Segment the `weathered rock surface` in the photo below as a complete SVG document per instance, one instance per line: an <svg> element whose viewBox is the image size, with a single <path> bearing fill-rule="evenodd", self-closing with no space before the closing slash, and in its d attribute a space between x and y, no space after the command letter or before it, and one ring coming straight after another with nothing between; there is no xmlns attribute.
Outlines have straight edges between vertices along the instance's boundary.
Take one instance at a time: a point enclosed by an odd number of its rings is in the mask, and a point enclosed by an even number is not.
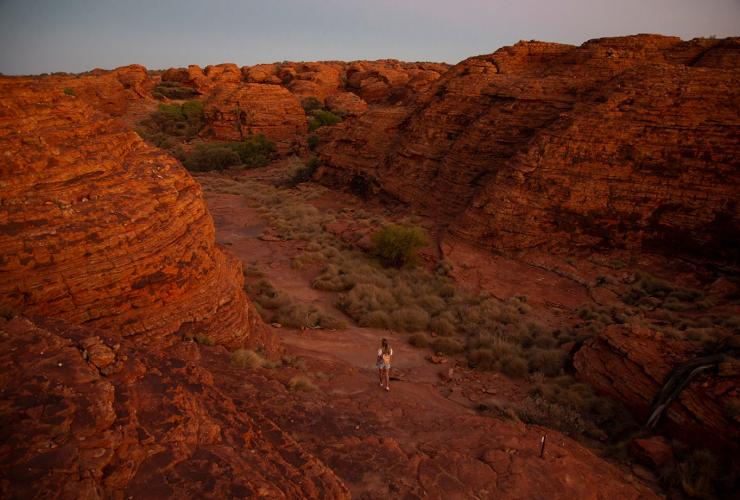
<svg viewBox="0 0 740 500"><path fill-rule="evenodd" d="M290 436L259 414L238 412L234 401L214 387L212 374L201 366L199 347L194 343L179 343L165 351L140 348L129 340L106 332L74 327L62 321L38 318L32 321L20 317L8 322L0 319L0 433L0 495L4 498L182 498L196 496L200 498L348 498L347 490L333 472L301 448ZM101 367L95 360L95 348L111 353L112 361Z"/></svg>
<svg viewBox="0 0 740 500"><path fill-rule="evenodd" d="M285 384L297 371L289 367L282 370L251 370L240 373L220 363L212 351L204 355L217 387L235 400L244 413L251 414L257 409L284 428L295 429L294 436L307 450L327 464L342 480L355 498L493 498L510 499L533 498L582 499L613 498L656 498L655 494L627 472L604 460L574 441L550 430L478 415L443 397L437 388L420 381L414 373L407 382L393 382L389 394L377 387L374 375L337 361L338 356L322 353L321 357L300 359L313 372L320 370L332 379L324 382L317 380L320 390L310 392L288 391ZM538 457L542 432L548 432L548 444L544 458ZM326 341L312 339L306 342L307 348Z"/></svg>
<svg viewBox="0 0 740 500"><path fill-rule="evenodd" d="M740 169L736 160L740 147L740 71L737 64L740 56L737 39L681 41L677 38L643 35L593 40L578 47L538 42L523 42L490 55L471 58L448 70L406 109L395 112L392 119L369 120L363 115L330 132L329 143L320 150L325 165L320 174L326 182L350 183L359 178L398 199L442 219L456 235L485 246L508 251L538 247L611 246L659 251L670 245L671 251L700 252L708 258L727 259L738 224L737 196L740 191ZM357 91L366 101L373 102L373 82L357 83L348 75L348 86L367 87L369 92ZM365 136L382 143L384 147L368 147Z"/></svg>
<svg viewBox="0 0 740 500"><path fill-rule="evenodd" d="M673 369L697 356L696 346L686 341L669 339L659 333L646 328L621 325L611 325L601 334L587 341L575 354L573 362L579 377L586 381L599 391L622 401L644 422L649 418L653 398L664 385ZM699 443L704 446L713 444L725 448L729 445L737 448L740 444L740 422L729 411L740 403L740 364L737 359L729 356L716 372L704 371L685 387L677 399L667 407L658 428L683 440Z"/></svg>
<svg viewBox="0 0 740 500"><path fill-rule="evenodd" d="M327 97L325 101L326 107L332 111L337 112L342 112L347 115L352 116L357 116L368 110L368 104L355 94L350 92L342 92Z"/></svg>
<svg viewBox="0 0 740 500"><path fill-rule="evenodd" d="M253 134L264 134L266 138L277 143L282 150L286 150L296 143L300 136L305 136L307 129L306 115L297 98L283 87L272 85L251 83L220 85L208 98L204 111L210 132L216 140L239 140Z"/></svg>
<svg viewBox="0 0 740 500"><path fill-rule="evenodd" d="M120 331L123 335L136 335L145 343L172 337L174 333L208 335L215 341L234 346L241 345L251 334L258 338L259 324L243 293L240 265L215 247L213 223L203 201L200 187L174 159L142 142L137 135L95 109L102 93L87 102L87 78L0 78L0 149L4 157L0 169L0 296L4 306L17 312L63 318L73 323ZM124 98L110 109L124 106L128 91L120 83L115 96ZM94 88L111 79L111 72L97 79ZM64 87L80 88L77 96L65 94Z"/></svg>

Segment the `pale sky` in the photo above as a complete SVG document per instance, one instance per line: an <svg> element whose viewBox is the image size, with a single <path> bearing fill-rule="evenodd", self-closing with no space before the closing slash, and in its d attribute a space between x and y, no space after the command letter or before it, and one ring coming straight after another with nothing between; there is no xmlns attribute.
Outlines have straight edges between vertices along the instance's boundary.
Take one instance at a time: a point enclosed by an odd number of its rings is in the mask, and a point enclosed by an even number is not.
<svg viewBox="0 0 740 500"><path fill-rule="evenodd" d="M659 33L688 39L699 36L740 36L740 0L314 0L0 0L0 72L7 74L29 74L58 71L80 72L98 67L108 69L137 62L151 69L230 62L242 65L288 60L346 60L392 58L411 61L442 61L454 63L473 55L490 53L503 46L530 39L577 44L592 38L643 33Z"/></svg>

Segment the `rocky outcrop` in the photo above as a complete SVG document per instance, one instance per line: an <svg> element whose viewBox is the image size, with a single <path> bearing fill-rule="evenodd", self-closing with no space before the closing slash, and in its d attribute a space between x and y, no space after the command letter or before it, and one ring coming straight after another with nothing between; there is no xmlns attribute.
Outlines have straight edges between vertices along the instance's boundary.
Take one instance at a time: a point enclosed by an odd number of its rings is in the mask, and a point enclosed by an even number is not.
<svg viewBox="0 0 740 500"><path fill-rule="evenodd" d="M376 126L361 118L349 121L342 130L336 129L320 152L324 165L320 175L326 182L347 183L359 177L399 200L438 217L457 236L497 250L514 251L536 247L608 246L661 251L661 246L718 259L736 258L726 252L738 227L737 195L740 183L740 170L737 165L740 103L737 39L681 41L677 38L643 35L590 41L579 47L538 42L523 42L490 55L471 58L450 69L393 121L380 121ZM391 147L354 154L364 148L361 137L374 136ZM373 94L358 93L370 103ZM348 86L363 87L348 77Z"/></svg>
<svg viewBox="0 0 740 500"><path fill-rule="evenodd" d="M623 402L646 423L653 410L653 400L666 383L674 370L698 355L697 348L687 341L670 339L659 333L646 328L621 325L611 325L601 334L587 341L575 354L573 362L579 378L586 381L599 391ZM713 445L723 448L740 446L740 428L736 409L740 403L740 363L731 354L715 369L702 371L681 391L676 399L668 404L658 424L658 428L683 440L692 441L704 446Z"/></svg>
<svg viewBox="0 0 740 500"><path fill-rule="evenodd" d="M266 418L237 411L234 401L214 387L212 374L201 366L199 347L194 343L179 343L165 352L140 348L128 340L108 332L76 327L59 320L14 318L11 322L0 321L0 392L2 440L0 446L0 495L4 498L180 498L196 496L203 498L349 498L348 491L332 471L301 448L291 437Z"/></svg>
<svg viewBox="0 0 740 500"><path fill-rule="evenodd" d="M288 150L307 130L307 120L304 111L296 97L287 90L279 86L262 84L243 84L239 85L225 85L217 88L207 101L204 111L209 128L213 138L221 140L240 140L252 134L262 134L268 139L277 143L281 149Z"/></svg>
<svg viewBox="0 0 740 500"><path fill-rule="evenodd" d="M71 322L119 331L126 336L136 335L143 343L171 342L180 335L202 335L231 346L240 345L251 336L259 337L259 323L242 290L242 277L238 263L215 247L214 226L204 204L200 188L178 162L158 149L147 146L138 136L87 103L87 93L64 92L63 88L82 88L86 78L61 79L0 78L0 148L4 158L0 171L0 295L4 307L19 313L59 317ZM123 96L130 92L119 84Z"/></svg>
<svg viewBox="0 0 740 500"><path fill-rule="evenodd" d="M368 108L368 104L355 94L350 92L342 92L330 96L326 98L325 103L326 107L331 111L341 113L348 116L357 116L363 114Z"/></svg>

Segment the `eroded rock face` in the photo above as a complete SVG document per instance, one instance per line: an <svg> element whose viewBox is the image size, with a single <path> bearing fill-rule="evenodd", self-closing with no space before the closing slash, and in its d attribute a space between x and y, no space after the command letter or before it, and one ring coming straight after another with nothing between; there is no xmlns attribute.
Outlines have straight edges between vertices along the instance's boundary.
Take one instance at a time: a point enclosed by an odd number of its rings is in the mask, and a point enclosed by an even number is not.
<svg viewBox="0 0 740 500"><path fill-rule="evenodd" d="M307 121L305 113L296 97L283 87L274 85L249 83L220 85L207 100L204 110L210 131L215 139L224 140L239 140L253 134L264 134L267 139L277 143L281 149L287 150L296 142L298 137L306 135Z"/></svg>
<svg viewBox="0 0 740 500"><path fill-rule="evenodd" d="M579 47L538 42L523 42L490 55L471 58L450 69L393 120L371 122L361 117L332 132L331 141L321 149L324 181L348 183L359 176L389 194L444 221L456 235L488 247L510 251L539 247L607 246L661 251L661 246L718 259L735 258L722 249L732 248L727 234L737 234L740 173L738 166L740 100L738 39L682 41L674 37L642 36L593 40ZM391 147L366 150L361 138L372 136Z"/></svg>
<svg viewBox="0 0 740 500"><path fill-rule="evenodd" d="M20 317L8 322L0 319L0 401L2 405L0 457L0 494L5 498L182 498L186 497L221 498L287 497L294 498L349 498L347 490L330 469L303 450L291 437L266 418L236 411L235 402L214 387L212 374L201 366L199 347L193 343L180 343L165 351L140 348L130 341L107 332L76 327L62 321L38 318L33 321ZM101 367L95 350L107 352L105 365Z"/></svg>
<svg viewBox="0 0 740 500"><path fill-rule="evenodd" d="M253 333L258 337L259 321L244 297L239 263L216 248L213 224L204 204L200 187L173 158L145 144L137 135L88 104L86 94L69 95L62 90L81 79L1 78L0 87L0 149L3 153L0 177L2 200L0 207L0 295L5 306L17 312L63 318L71 322L119 331L126 336L136 335L145 343L177 337L176 333L202 334L227 345L239 346ZM123 96L129 91L120 87Z"/></svg>
<svg viewBox="0 0 740 500"><path fill-rule="evenodd" d="M650 415L652 399L663 386L672 370L699 355L696 346L686 341L669 339L659 333L646 328L621 325L611 325L601 334L587 341L575 354L573 362L579 377L586 381L599 391L622 401L644 422ZM740 404L740 365L736 358L729 356L716 370L704 371L695 378L667 408L658 427L683 440L696 442L703 446L713 444L725 449L728 444L735 447L740 445L740 427L736 415L731 415L730 409Z"/></svg>

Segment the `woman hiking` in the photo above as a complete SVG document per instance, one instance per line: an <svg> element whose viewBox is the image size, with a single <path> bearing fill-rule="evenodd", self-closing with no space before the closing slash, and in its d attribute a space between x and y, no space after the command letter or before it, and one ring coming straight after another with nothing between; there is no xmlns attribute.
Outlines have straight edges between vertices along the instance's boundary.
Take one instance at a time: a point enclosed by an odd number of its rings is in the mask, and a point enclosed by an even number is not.
<svg viewBox="0 0 740 500"><path fill-rule="evenodd" d="M378 369L379 378L381 388L384 384L386 391L389 391L389 371L391 367L391 362L393 354L393 350L389 345L387 339L383 338L381 342L381 346L377 352L377 358L376 365ZM385 375L385 385L383 379L383 375Z"/></svg>

